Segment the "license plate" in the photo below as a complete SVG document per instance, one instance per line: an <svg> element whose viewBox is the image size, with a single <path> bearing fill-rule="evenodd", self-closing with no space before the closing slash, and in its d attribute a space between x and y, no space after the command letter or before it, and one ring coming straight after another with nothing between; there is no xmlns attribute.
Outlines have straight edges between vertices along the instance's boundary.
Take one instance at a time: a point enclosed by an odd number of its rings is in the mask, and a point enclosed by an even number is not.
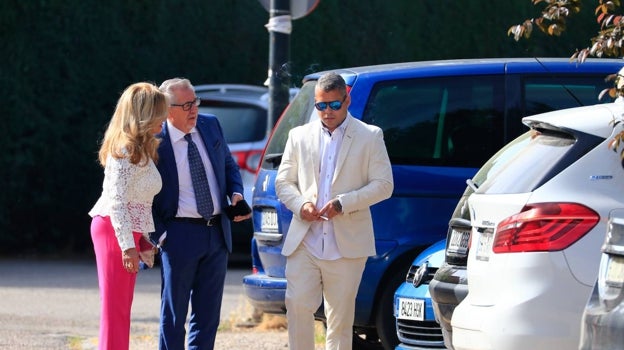
<svg viewBox="0 0 624 350"><path fill-rule="evenodd" d="M417 321L424 321L424 314L425 304L423 299L419 299L398 298L397 313L397 318L400 319L410 320Z"/></svg>
<svg viewBox="0 0 624 350"><path fill-rule="evenodd" d="M261 232L278 232L278 223L277 214L275 210L265 209L260 212L261 220Z"/></svg>
<svg viewBox="0 0 624 350"><path fill-rule="evenodd" d="M476 259L482 261L489 261L489 258L491 250L493 238L493 232L481 232L478 236Z"/></svg>
<svg viewBox="0 0 624 350"><path fill-rule="evenodd" d="M448 246L448 253L461 254L465 255L468 250L468 244L470 235L470 231L460 231L452 229L450 242Z"/></svg>
<svg viewBox="0 0 624 350"><path fill-rule="evenodd" d="M610 255L608 259L606 275L605 282L608 286L620 288L624 286L624 257L618 256L612 256Z"/></svg>

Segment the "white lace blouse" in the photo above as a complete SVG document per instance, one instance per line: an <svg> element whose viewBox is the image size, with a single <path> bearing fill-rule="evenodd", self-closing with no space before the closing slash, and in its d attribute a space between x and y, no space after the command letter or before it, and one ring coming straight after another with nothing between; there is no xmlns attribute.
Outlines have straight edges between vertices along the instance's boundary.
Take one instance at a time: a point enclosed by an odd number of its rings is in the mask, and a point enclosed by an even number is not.
<svg viewBox="0 0 624 350"><path fill-rule="evenodd" d="M148 165L142 166L133 164L126 158L119 159L109 156L105 168L102 194L95 205L89 212L90 217L101 216L109 216L120 247L122 251L135 247L134 239L132 232L141 232L145 236L154 231L154 224L152 214L152 206L153 198L162 189L162 180L154 162L150 159Z"/></svg>

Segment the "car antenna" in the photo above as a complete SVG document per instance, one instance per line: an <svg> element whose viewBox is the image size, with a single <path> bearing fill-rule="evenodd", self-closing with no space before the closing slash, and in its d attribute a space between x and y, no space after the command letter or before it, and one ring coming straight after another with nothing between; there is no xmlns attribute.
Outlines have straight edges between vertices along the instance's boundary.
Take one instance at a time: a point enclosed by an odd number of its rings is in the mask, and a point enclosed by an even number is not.
<svg viewBox="0 0 624 350"><path fill-rule="evenodd" d="M562 87L570 96L576 100L579 106L584 106L584 105L581 101L565 84L561 83L560 84ZM546 72L551 73L551 75L555 78L556 78L554 74L552 74L545 65L541 62L539 58L534 56L534 58Z"/></svg>

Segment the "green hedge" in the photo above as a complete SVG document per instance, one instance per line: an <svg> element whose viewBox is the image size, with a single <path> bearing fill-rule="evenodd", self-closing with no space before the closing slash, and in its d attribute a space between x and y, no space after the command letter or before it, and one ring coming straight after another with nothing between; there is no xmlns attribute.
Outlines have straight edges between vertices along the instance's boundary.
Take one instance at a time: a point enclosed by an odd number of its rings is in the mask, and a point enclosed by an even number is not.
<svg viewBox="0 0 624 350"><path fill-rule="evenodd" d="M121 0L5 0L0 3L0 51L2 55L0 74L0 94L5 112L0 130L0 177L3 181L0 199L0 255L91 255L88 212L100 193L103 174L96 161L98 144L119 95L126 86L137 81L159 82L174 76L188 77L195 83L240 83L261 84L267 79L269 36L265 26L270 16L256 0L211 0L207 1ZM321 69L415 60L480 57L525 56L570 56L575 48L587 46L588 40L597 30L591 11L572 22L575 26L559 39L536 35L531 41L517 43L505 34L508 27L538 13L529 0L500 1L398 0L393 2L350 0L323 0L311 14L294 22L291 37L289 71L292 85L297 86L305 74Z"/></svg>

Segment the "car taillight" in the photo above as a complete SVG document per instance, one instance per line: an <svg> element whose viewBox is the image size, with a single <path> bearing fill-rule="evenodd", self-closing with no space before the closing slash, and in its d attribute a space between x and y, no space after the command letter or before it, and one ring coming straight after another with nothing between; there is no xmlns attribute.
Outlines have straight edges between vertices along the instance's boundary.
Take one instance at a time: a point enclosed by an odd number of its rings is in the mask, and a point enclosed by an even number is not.
<svg viewBox="0 0 624 350"><path fill-rule="evenodd" d="M255 174L259 167L262 154L262 150L253 150L249 151L244 151L232 152L232 155L241 170L245 170Z"/></svg>
<svg viewBox="0 0 624 350"><path fill-rule="evenodd" d="M539 203L525 206L520 213L509 217L499 223L492 248L494 253L528 252L547 251L556 251L565 249L580 239L596 225L600 217L595 211L583 205L576 203Z"/></svg>

